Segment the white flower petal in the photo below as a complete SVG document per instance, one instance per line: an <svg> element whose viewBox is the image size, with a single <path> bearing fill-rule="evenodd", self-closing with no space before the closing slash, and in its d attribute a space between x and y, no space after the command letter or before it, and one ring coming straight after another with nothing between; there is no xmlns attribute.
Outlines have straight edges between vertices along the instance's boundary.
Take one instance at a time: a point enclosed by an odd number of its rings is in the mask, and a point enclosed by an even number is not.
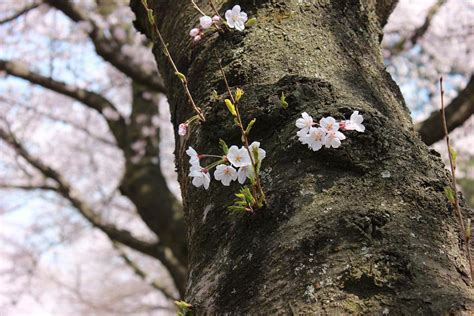
<svg viewBox="0 0 474 316"><path fill-rule="evenodd" d="M199 157L197 152L196 152L190 145L186 151L186 153L190 158L189 164L193 165L199 164Z"/></svg>
<svg viewBox="0 0 474 316"><path fill-rule="evenodd" d="M242 20L239 20L235 21L235 29L237 29L239 31L243 31L245 28L244 22L240 21Z"/></svg>
<svg viewBox="0 0 474 316"><path fill-rule="evenodd" d="M225 17L227 21L228 23L230 19L231 21L232 19L233 14L231 10L227 10L225 13Z"/></svg>
<svg viewBox="0 0 474 316"><path fill-rule="evenodd" d="M346 136L342 133L338 131L336 131L335 134L336 138L340 140L342 140L346 139Z"/></svg>
<svg viewBox="0 0 474 316"><path fill-rule="evenodd" d="M207 174L204 174L203 183L204 188L207 190L209 188L210 182L210 177L209 173L205 173Z"/></svg>
<svg viewBox="0 0 474 316"><path fill-rule="evenodd" d="M237 15L241 12L241 8L240 5L235 5L232 9L232 13L236 15Z"/></svg>
<svg viewBox="0 0 474 316"><path fill-rule="evenodd" d="M238 181L240 184L244 184L248 175L249 167L250 166L243 166L245 167L240 167L238 171Z"/></svg>

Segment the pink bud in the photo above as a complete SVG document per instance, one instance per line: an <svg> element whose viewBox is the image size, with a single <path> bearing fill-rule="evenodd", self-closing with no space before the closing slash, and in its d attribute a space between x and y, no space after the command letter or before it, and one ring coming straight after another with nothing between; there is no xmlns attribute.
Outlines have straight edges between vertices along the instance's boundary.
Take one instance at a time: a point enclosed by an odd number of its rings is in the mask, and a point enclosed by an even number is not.
<svg viewBox="0 0 474 316"><path fill-rule="evenodd" d="M189 34L191 37L195 37L199 35L201 31L201 30L197 28L193 28L190 32Z"/></svg>
<svg viewBox="0 0 474 316"><path fill-rule="evenodd" d="M212 21L217 23L218 22L219 22L221 18L220 17L220 16L215 15L212 17Z"/></svg>
<svg viewBox="0 0 474 316"><path fill-rule="evenodd" d="M203 29L209 29L207 28L211 27L213 21L211 17L207 16L204 16L200 17L200 24Z"/></svg>
<svg viewBox="0 0 474 316"><path fill-rule="evenodd" d="M345 121L341 121L340 123L339 121L339 127L344 130L346 126L346 122Z"/></svg>
<svg viewBox="0 0 474 316"><path fill-rule="evenodd" d="M178 134L181 136L185 136L187 133L188 128L188 124L186 123L182 123L179 125Z"/></svg>
<svg viewBox="0 0 474 316"><path fill-rule="evenodd" d="M200 35L198 35L194 37L193 40L195 42L197 42L201 40L202 38L202 36Z"/></svg>

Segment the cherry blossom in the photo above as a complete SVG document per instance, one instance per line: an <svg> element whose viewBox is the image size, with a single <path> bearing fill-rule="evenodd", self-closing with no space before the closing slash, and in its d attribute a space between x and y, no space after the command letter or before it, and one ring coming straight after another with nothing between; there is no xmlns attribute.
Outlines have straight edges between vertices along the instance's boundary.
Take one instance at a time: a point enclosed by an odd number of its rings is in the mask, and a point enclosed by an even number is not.
<svg viewBox="0 0 474 316"><path fill-rule="evenodd" d="M339 148L342 140L346 139L345 135L338 130L355 130L361 132L365 132L365 126L362 125L363 117L358 111L354 111L349 120L343 120L339 122L334 118L330 116L321 118L318 124L314 122L312 117L305 112L302 113L302 117L297 119L295 124L299 129L296 134L299 141L303 144L308 145L308 147L314 151L320 150L323 146L327 148ZM313 127L318 125L320 127Z"/></svg>
<svg viewBox="0 0 474 316"><path fill-rule="evenodd" d="M336 148L340 147L341 143L341 139L342 140L346 139L345 135L338 131L330 130L332 131L327 132L327 133L324 139L324 143L325 147L330 148Z"/></svg>
<svg viewBox="0 0 474 316"><path fill-rule="evenodd" d="M260 147L260 142L254 141L253 143L249 145L249 149L252 154L252 155L255 160L254 162L256 163L262 161L266 156L266 151L261 148ZM257 157L255 157L255 152L257 152Z"/></svg>
<svg viewBox="0 0 474 316"><path fill-rule="evenodd" d="M363 132L365 131L365 127L366 126L362 125L363 120L363 116L359 114L359 111L354 111L349 120L344 121L343 126L345 130L355 130L359 132Z"/></svg>
<svg viewBox="0 0 474 316"><path fill-rule="evenodd" d="M238 181L240 184L244 184L247 178L248 177L253 175L253 167L250 165L246 166L244 166L239 168L237 173L238 177Z"/></svg>
<svg viewBox="0 0 474 316"><path fill-rule="evenodd" d="M237 178L237 171L231 166L223 164L221 164L216 167L216 170L214 174L215 179L221 181L224 186L229 186L231 181L235 181Z"/></svg>
<svg viewBox="0 0 474 316"><path fill-rule="evenodd" d="M304 129L297 131L298 140L303 144L308 144L308 131Z"/></svg>
<svg viewBox="0 0 474 316"><path fill-rule="evenodd" d="M246 13L241 11L241 7L239 5L235 5L231 10L227 10L225 14L225 16L227 23L230 28L234 28L238 30L239 31L243 31L245 28L245 23L248 19L247 15Z"/></svg>
<svg viewBox="0 0 474 316"><path fill-rule="evenodd" d="M193 178L192 183L195 187L199 187L203 186L206 190L209 188L210 180L211 180L209 172L205 168L201 168L193 167L195 168L191 168L191 170L189 174L189 176Z"/></svg>
<svg viewBox="0 0 474 316"><path fill-rule="evenodd" d="M336 131L339 129L339 125L333 117L325 117L320 120L320 126L326 130L327 132L332 131Z"/></svg>
<svg viewBox="0 0 474 316"><path fill-rule="evenodd" d="M240 148L240 149L236 146L235 145L230 147L228 152L227 154L227 158L230 163L236 167L238 167L247 166L251 164L251 161L246 148Z"/></svg>
<svg viewBox="0 0 474 316"><path fill-rule="evenodd" d="M311 128L309 132L305 137L306 143L310 149L314 150L312 151L317 151L322 148L322 147L325 142L326 134L326 130L322 128Z"/></svg>
<svg viewBox="0 0 474 316"><path fill-rule="evenodd" d="M305 112L302 113L302 118L297 119L296 124L296 126L305 132L308 132L309 130L313 125L313 118Z"/></svg>

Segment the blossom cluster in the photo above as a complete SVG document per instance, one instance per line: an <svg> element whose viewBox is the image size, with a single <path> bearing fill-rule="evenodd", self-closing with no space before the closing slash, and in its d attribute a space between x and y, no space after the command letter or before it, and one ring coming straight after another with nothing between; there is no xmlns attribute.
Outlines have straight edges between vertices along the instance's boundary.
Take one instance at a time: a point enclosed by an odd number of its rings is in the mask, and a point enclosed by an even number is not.
<svg viewBox="0 0 474 316"><path fill-rule="evenodd" d="M364 118L359 113L359 111L354 111L349 120L337 121L331 116L320 119L319 124L315 122L311 116L304 111L301 118L297 119L296 126L300 129L297 133L298 138L301 143L306 145L314 151L320 150L323 146L327 148L339 148L342 140L346 139L346 136L340 130L354 130L360 132L365 132L365 127L362 123Z"/></svg>
<svg viewBox="0 0 474 316"><path fill-rule="evenodd" d="M221 157L210 155L199 155L190 145L185 153L190 157L190 168L189 177L193 178L192 184L197 187L203 186L207 191L211 180L210 170L215 166L214 178L219 181L225 186L229 186L231 182L237 180L240 184L244 184L247 178L251 179L255 176L254 167L258 168L262 161L266 156L266 152L260 147L260 142L254 142L247 147L242 146L241 149L234 145L230 147L225 155ZM201 167L201 159L207 157L217 157L221 158L217 162L213 163L206 167ZM252 157L250 156L249 152L251 153Z"/></svg>
<svg viewBox="0 0 474 316"><path fill-rule="evenodd" d="M210 29L213 25L218 29L222 21L221 17L219 15L215 15L211 17L207 15L204 15L199 18L200 23L199 27L191 29L189 33L195 43L201 40L204 35L205 30ZM239 5L235 5L232 9L226 11L225 14L226 24L229 28L234 29L234 28L239 31L243 31L245 28L245 24L248 19L247 13L243 12Z"/></svg>

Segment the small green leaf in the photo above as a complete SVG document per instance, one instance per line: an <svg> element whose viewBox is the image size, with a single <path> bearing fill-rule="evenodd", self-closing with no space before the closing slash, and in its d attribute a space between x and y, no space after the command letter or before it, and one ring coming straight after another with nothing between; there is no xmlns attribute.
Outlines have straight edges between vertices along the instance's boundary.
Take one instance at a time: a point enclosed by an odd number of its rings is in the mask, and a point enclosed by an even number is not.
<svg viewBox="0 0 474 316"><path fill-rule="evenodd" d="M288 108L288 104L286 100L286 97L282 91L282 93L280 99L281 105L283 109L287 109Z"/></svg>
<svg viewBox="0 0 474 316"><path fill-rule="evenodd" d="M451 202L453 205L455 202L455 194L451 187L447 186L445 187L444 188L444 192L450 203Z"/></svg>
<svg viewBox="0 0 474 316"><path fill-rule="evenodd" d="M240 213L244 213L250 211L244 206L238 206L232 205L228 207L228 210L232 212Z"/></svg>
<svg viewBox="0 0 474 316"><path fill-rule="evenodd" d="M457 155L457 153L454 149L454 148L450 146L449 149L449 153L451 157L451 159L455 168L456 165Z"/></svg>
<svg viewBox="0 0 474 316"><path fill-rule="evenodd" d="M247 187L245 187L244 193L243 191L245 198L245 199L248 204L249 205L253 205L255 201L255 199L250 191L251 190Z"/></svg>
<svg viewBox="0 0 474 316"><path fill-rule="evenodd" d="M234 194L237 198L232 205L231 204L228 208L229 211L242 213L249 212L253 212L253 207L256 203L255 199L252 194L252 193L248 187L242 187L239 192L239 193Z"/></svg>
<svg viewBox="0 0 474 316"><path fill-rule="evenodd" d="M237 118L234 118L234 124L237 126L239 126L239 122Z"/></svg>
<svg viewBox="0 0 474 316"><path fill-rule="evenodd" d="M229 149L228 146L224 140L220 139L219 140L219 144L225 156L226 155L227 155Z"/></svg>
<svg viewBox="0 0 474 316"><path fill-rule="evenodd" d="M174 301L174 303L178 308L179 309L177 315L181 316L185 316L187 313L187 312L191 310L192 306L192 305L184 301Z"/></svg>
<svg viewBox="0 0 474 316"><path fill-rule="evenodd" d="M250 135L249 134L256 121L256 118L255 118L251 120L247 126L246 130L245 131L246 135Z"/></svg>
<svg viewBox="0 0 474 316"><path fill-rule="evenodd" d="M237 116L236 109L235 111L235 106L229 99L225 99L225 103L228 109L233 116Z"/></svg>
<svg viewBox="0 0 474 316"><path fill-rule="evenodd" d="M254 26L257 22L257 19L255 17L248 19L248 20L245 24L246 27L250 27Z"/></svg>
<svg viewBox="0 0 474 316"><path fill-rule="evenodd" d="M239 102L239 101L244 93L244 91L242 89L238 88L237 89L235 95L235 101L236 103Z"/></svg>
<svg viewBox="0 0 474 316"><path fill-rule="evenodd" d="M175 73L182 82L186 82L186 76L182 73L178 71Z"/></svg>

